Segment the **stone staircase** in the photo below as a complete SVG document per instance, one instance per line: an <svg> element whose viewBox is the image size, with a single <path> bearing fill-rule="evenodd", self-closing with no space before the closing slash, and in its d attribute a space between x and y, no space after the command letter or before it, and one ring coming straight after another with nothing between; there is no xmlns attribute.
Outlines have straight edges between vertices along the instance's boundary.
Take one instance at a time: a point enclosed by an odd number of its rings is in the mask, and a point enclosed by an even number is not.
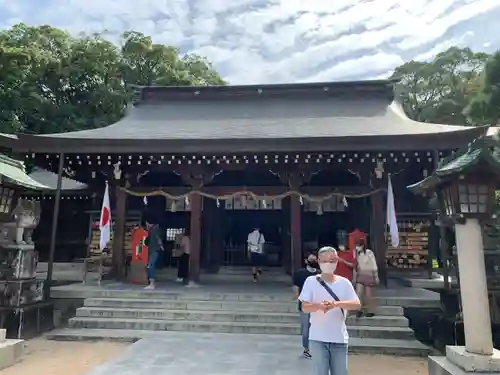
<svg viewBox="0 0 500 375"><path fill-rule="evenodd" d="M163 290L148 291L140 290L97 290L84 300L84 304L69 321L68 328L54 331L48 334L48 338L63 340L94 339L106 339L126 341L134 341L141 338L164 334L168 331L191 332L205 332L276 335L299 335L299 320L296 303L291 300L291 294L287 290L255 292L253 283L245 293L203 291L203 286L196 290L183 288L178 292ZM354 351L403 355L428 355L430 349L416 340L401 306L391 305L391 300L386 298L377 298L377 316L370 318L357 318L349 315L347 322L349 332L351 336L350 349ZM296 337L298 345L301 341Z"/></svg>
<svg viewBox="0 0 500 375"><path fill-rule="evenodd" d="M217 273L209 273L202 271L200 276L203 281L214 282L220 281L231 282L241 282L245 281L247 282L252 280L252 275L251 268L246 266L238 267L233 267L229 266L227 267L221 267ZM264 282L285 283L290 284L291 276L285 273L283 269L279 267L263 267L262 279ZM157 281L165 281L174 280L177 276L177 269L169 268L167 269L157 270Z"/></svg>

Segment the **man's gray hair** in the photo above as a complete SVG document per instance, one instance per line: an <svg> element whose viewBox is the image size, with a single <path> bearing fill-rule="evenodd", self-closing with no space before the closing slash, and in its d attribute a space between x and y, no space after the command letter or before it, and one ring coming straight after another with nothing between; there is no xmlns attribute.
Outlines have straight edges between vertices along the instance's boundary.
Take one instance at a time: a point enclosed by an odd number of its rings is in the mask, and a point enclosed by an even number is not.
<svg viewBox="0 0 500 375"><path fill-rule="evenodd" d="M329 253L335 253L337 252L335 248L330 246L326 246L321 248L318 250L318 256L322 254Z"/></svg>

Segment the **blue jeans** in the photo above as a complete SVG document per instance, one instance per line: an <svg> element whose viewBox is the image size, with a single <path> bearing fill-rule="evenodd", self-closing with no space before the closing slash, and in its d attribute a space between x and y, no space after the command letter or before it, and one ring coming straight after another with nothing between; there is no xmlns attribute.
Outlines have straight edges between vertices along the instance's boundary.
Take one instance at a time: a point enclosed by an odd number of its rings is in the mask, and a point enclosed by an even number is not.
<svg viewBox="0 0 500 375"><path fill-rule="evenodd" d="M302 345L305 350L309 350L309 339L310 317L310 313L306 313L301 311L299 311L300 317L300 327L302 339Z"/></svg>
<svg viewBox="0 0 500 375"><path fill-rule="evenodd" d="M149 256L147 268L148 279L150 280L154 280L155 278L155 267L159 256L159 252L158 251L154 251L149 254Z"/></svg>
<svg viewBox="0 0 500 375"><path fill-rule="evenodd" d="M332 343L310 340L310 344L312 352L312 358L314 371L314 375L348 375L347 364L347 356L348 348L347 344Z"/></svg>

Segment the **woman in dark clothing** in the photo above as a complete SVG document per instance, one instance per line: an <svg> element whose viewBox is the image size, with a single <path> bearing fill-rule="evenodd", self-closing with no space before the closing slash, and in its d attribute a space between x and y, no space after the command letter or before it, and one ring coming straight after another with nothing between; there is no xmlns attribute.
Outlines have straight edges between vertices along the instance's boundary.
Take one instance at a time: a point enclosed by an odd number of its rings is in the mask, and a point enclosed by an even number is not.
<svg viewBox="0 0 500 375"><path fill-rule="evenodd" d="M189 232L186 228L180 240L179 247L179 252L180 254L178 262L178 273L177 282L186 282L189 277L189 272L190 250L190 241Z"/></svg>

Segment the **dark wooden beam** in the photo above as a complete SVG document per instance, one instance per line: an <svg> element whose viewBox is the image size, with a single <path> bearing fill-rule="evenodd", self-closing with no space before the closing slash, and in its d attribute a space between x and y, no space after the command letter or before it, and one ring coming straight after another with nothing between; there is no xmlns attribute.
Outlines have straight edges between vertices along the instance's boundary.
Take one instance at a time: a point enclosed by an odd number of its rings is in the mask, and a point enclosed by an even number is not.
<svg viewBox="0 0 500 375"><path fill-rule="evenodd" d="M219 196L232 194L243 191L251 192L257 195L264 196L268 195L268 196L284 194L292 189L285 186L251 186L243 187L221 186L215 186L211 187L202 187L199 191L207 194ZM358 195L369 194L373 189L366 186L352 186L340 187L318 186L306 186L298 189L297 191L303 195L318 196L322 196L334 193L341 195ZM194 189L187 187L138 187L130 190L135 193L137 193L140 197L143 194L149 194L156 191L178 196L190 193Z"/></svg>
<svg viewBox="0 0 500 375"><path fill-rule="evenodd" d="M194 178L201 170L208 178L212 172L239 170L266 170L276 174L290 173L300 171L304 174L328 170L332 171L343 170L349 170L355 173L363 173L367 170L373 170L376 166L378 160L382 160L385 166L386 171L394 173L411 166L414 162L423 164L425 168L432 169L434 154L429 151L381 151L317 152L288 153L230 154L205 155L201 154L153 154L137 155L103 154L73 154L65 156L65 177L90 184L94 181L101 183L113 174L114 165L119 162L124 175L139 177L150 172L172 172L190 174ZM29 154L27 159L41 167L57 173L57 158L55 154ZM138 185L138 181L131 179L132 186ZM437 154L444 155L444 151Z"/></svg>

